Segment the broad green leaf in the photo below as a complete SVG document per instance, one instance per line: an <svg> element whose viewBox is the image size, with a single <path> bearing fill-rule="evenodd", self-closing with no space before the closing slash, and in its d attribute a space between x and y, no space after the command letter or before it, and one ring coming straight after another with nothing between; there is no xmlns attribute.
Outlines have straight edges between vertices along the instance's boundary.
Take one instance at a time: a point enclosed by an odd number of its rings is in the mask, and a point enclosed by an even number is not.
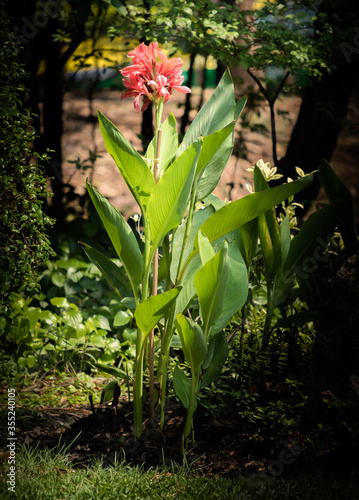
<svg viewBox="0 0 359 500"><path fill-rule="evenodd" d="M201 260L198 253L191 261L186 269L182 279L182 289L176 301L176 305L175 312L180 313L184 312L188 307L189 304L196 294L196 289L194 283L194 278L198 271L201 269L202 265Z"/></svg>
<svg viewBox="0 0 359 500"><path fill-rule="evenodd" d="M62 313L62 318L65 324L72 327L76 329L82 322L82 317L81 312L77 309L71 309L69 310L64 310Z"/></svg>
<svg viewBox="0 0 359 500"><path fill-rule="evenodd" d="M125 297L130 295L130 290L129 281L123 269L119 267L104 255L90 246L85 243L80 242L85 252L89 258L97 267L112 287L121 297Z"/></svg>
<svg viewBox="0 0 359 500"><path fill-rule="evenodd" d="M153 191L148 206L148 219L150 227L150 232L153 248L157 248L166 233L178 225L181 221L187 207L194 177L195 170L203 139L199 139L172 163L160 179Z"/></svg>
<svg viewBox="0 0 359 500"><path fill-rule="evenodd" d="M196 201L204 199L207 196L214 190L218 183L225 167L233 151L233 131L235 122L232 122L225 128L208 136L204 137L204 147L206 146L205 152L202 159L202 152L199 160L199 164L197 168L197 172L201 172L200 179L197 185L196 194Z"/></svg>
<svg viewBox="0 0 359 500"><path fill-rule="evenodd" d="M228 252L228 243L224 240L221 250L198 271L194 278L194 282L201 308L201 314L205 328L206 336L210 329L216 322L221 313L227 286L230 262Z"/></svg>
<svg viewBox="0 0 359 500"><path fill-rule="evenodd" d="M233 133L235 123L234 121L222 129L207 136L203 137L203 144L202 148L197 165L196 174L200 173L208 164L208 163L214 156L226 139Z"/></svg>
<svg viewBox="0 0 359 500"><path fill-rule="evenodd" d="M66 309L70 308L70 304L66 297L52 297L54 298L50 299L51 304L57 307Z"/></svg>
<svg viewBox="0 0 359 500"><path fill-rule="evenodd" d="M240 237L238 242L241 253L245 261L248 266L250 265L256 252L258 243L258 218L256 218L243 225L239 228Z"/></svg>
<svg viewBox="0 0 359 500"><path fill-rule="evenodd" d="M280 226L279 227L279 232L281 245L282 261L282 267L285 262L287 258L291 242L290 224L290 220L288 214L281 222Z"/></svg>
<svg viewBox="0 0 359 500"><path fill-rule="evenodd" d="M134 314L137 324L144 336L148 335L158 322L166 313L176 298L180 291L180 287L176 287L159 295L153 296L140 303Z"/></svg>
<svg viewBox="0 0 359 500"><path fill-rule="evenodd" d="M177 127L176 120L173 114L171 113L161 126L162 133L161 136L160 153L159 164L158 168L159 170L158 175L159 179L163 174L176 154L178 147L178 140ZM145 155L147 159L155 159L155 153L154 149L155 145L155 137L149 145Z"/></svg>
<svg viewBox="0 0 359 500"><path fill-rule="evenodd" d="M235 240L229 244L229 272L227 285L220 314L219 315L211 332L216 333L224 329L236 312L240 310L247 300L249 284L248 283L248 272L240 251Z"/></svg>
<svg viewBox="0 0 359 500"><path fill-rule="evenodd" d="M322 160L319 165L318 172L318 177L327 195L330 202L333 202L340 199L343 200L343 211L339 221L339 229L341 233L346 250L352 255L358 248L358 239L354 217L352 196L349 190L339 179L330 165L326 160Z"/></svg>
<svg viewBox="0 0 359 500"><path fill-rule="evenodd" d="M104 402L112 401L113 399L118 386L117 381L113 380L109 382L103 390L103 398L101 398L103 401Z"/></svg>
<svg viewBox="0 0 359 500"><path fill-rule="evenodd" d="M198 240L199 250L201 261L203 266L211 259L215 256L215 252L211 244L208 239L202 232L203 231L199 231L198 236Z"/></svg>
<svg viewBox="0 0 359 500"><path fill-rule="evenodd" d="M184 263L192 251L195 238L200 227L208 217L214 213L214 210L212 206L208 206L195 212L193 216L184 256ZM182 224L177 229L173 239L172 248L171 273L171 279L174 284L180 270L178 268L180 256L185 234L187 220L184 220Z"/></svg>
<svg viewBox="0 0 359 500"><path fill-rule="evenodd" d="M259 192L250 194L238 200L227 204L207 219L201 227L201 229L211 242L238 228L257 217L262 213L277 205L305 188L312 182L312 175L308 175L293 182Z"/></svg>
<svg viewBox="0 0 359 500"><path fill-rule="evenodd" d="M237 121L241 114L247 102L247 96L243 96L236 104L235 115L235 121Z"/></svg>
<svg viewBox="0 0 359 500"><path fill-rule="evenodd" d="M179 313L176 320L176 326L181 340L183 353L188 364L194 372L198 373L199 369L207 354L207 347L204 335L200 326L192 320Z"/></svg>
<svg viewBox="0 0 359 500"><path fill-rule="evenodd" d="M177 155L181 154L184 151L200 136L204 137L222 129L235 120L236 108L236 104L234 94L234 87L232 79L228 69L227 69L214 92L208 101L204 105L196 116L189 128L178 150Z"/></svg>
<svg viewBox="0 0 359 500"><path fill-rule="evenodd" d="M128 379L129 378L127 374L122 370L121 369L99 363L94 363L94 366L101 372L107 373L113 376L124 379Z"/></svg>
<svg viewBox="0 0 359 500"><path fill-rule="evenodd" d="M213 382L218 378L228 357L228 343L224 333L219 331L211 340L208 349L207 357L204 363L203 362L204 373L201 380L200 388L206 387Z"/></svg>
<svg viewBox="0 0 359 500"><path fill-rule="evenodd" d="M118 311L115 316L114 319L113 325L116 326L123 326L127 324L131 321L132 317L132 315L125 311Z"/></svg>
<svg viewBox="0 0 359 500"><path fill-rule="evenodd" d="M96 328L100 328L109 332L111 331L110 323L109 322L107 318L102 314L96 314L91 318Z"/></svg>
<svg viewBox="0 0 359 500"><path fill-rule="evenodd" d="M131 228L120 213L111 205L109 201L105 198L94 188L87 183L87 188L95 207L102 221L114 247L126 271L128 277L131 283L132 289L135 292L137 285L141 282L143 270L143 261L141 252L135 236Z"/></svg>
<svg viewBox="0 0 359 500"><path fill-rule="evenodd" d="M27 317L29 321L31 330L34 330L37 324L40 317L41 309L37 307L29 307L27 311ZM1 331L1 327L0 329Z"/></svg>
<svg viewBox="0 0 359 500"><path fill-rule="evenodd" d="M29 333L30 327L30 323L27 317L19 314L14 317L13 322L13 326L11 335L11 339L15 341L18 341L22 339L26 338Z"/></svg>
<svg viewBox="0 0 359 500"><path fill-rule="evenodd" d="M180 370L178 366L176 366L173 375L173 383L175 391L181 402L187 410L189 406L190 397L191 393L191 380Z"/></svg>
<svg viewBox="0 0 359 500"><path fill-rule="evenodd" d="M63 287L66 280L66 275L65 275L60 271L56 271L51 274L51 282L57 287Z"/></svg>
<svg viewBox="0 0 359 500"><path fill-rule="evenodd" d="M273 244L271 239L266 221L265 213L258 216L258 230L261 246L261 252L263 257L265 272L267 276L270 274L273 269L274 265L274 253Z"/></svg>
<svg viewBox="0 0 359 500"><path fill-rule="evenodd" d="M123 136L117 128L98 110L98 116L100 128L105 144L107 150L113 158L134 197L141 208L143 214L145 212L150 196L155 185L153 176L146 163L136 150L132 146Z"/></svg>

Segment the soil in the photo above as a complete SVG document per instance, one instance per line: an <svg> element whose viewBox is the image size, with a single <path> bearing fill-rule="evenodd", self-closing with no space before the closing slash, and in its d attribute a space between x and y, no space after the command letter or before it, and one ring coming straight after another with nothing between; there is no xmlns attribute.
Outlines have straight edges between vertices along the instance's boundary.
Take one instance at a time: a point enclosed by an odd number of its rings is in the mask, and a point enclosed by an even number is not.
<svg viewBox="0 0 359 500"><path fill-rule="evenodd" d="M162 432L157 422L151 422L145 412L143 436L136 442L133 438L133 404L122 396L117 406L108 405L70 405L63 407L38 407L33 411L17 406L16 411L16 429L17 445L24 444L41 449L65 450L74 467L92 466L98 459L107 467L124 460L133 466L139 465L146 469L173 463L182 464L181 443L182 428L185 416L184 409L172 401L166 407L165 427ZM304 436L298 431L292 435L279 437L273 440L268 440L257 434L245 434L237 422L228 420L222 421L203 415L197 410L194 421L195 442L188 447L186 455L187 462L198 475L215 476L233 476L244 473L252 478L272 478L284 474L288 477L304 472L328 474L338 477L351 476L351 480L358 479L358 460L353 443L345 444L332 441L316 451L310 450L301 445ZM0 414L0 422L6 427L6 408ZM0 460L7 460L1 453Z"/></svg>

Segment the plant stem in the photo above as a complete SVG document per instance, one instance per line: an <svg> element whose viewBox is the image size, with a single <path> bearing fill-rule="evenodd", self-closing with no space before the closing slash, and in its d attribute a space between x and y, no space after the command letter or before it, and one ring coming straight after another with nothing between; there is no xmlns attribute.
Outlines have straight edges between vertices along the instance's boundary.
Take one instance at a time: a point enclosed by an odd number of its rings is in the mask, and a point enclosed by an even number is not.
<svg viewBox="0 0 359 500"><path fill-rule="evenodd" d="M159 368L158 373L158 377L160 380L160 392L161 390L160 405L161 410L160 425L162 430L164 426L164 415L166 396L167 370L168 364L169 352L173 331L173 327L175 308L175 304L173 304L170 309L169 315L164 333L161 339L161 356Z"/></svg>
<svg viewBox="0 0 359 500"><path fill-rule="evenodd" d="M267 283L267 307L265 323L262 342L262 349L265 349L268 345L270 334L271 320L272 320L274 309L273 311L272 294L272 287L270 282L268 278Z"/></svg>
<svg viewBox="0 0 359 500"><path fill-rule="evenodd" d="M143 355L142 342L143 336L141 330L137 327L136 353L137 353L135 365L135 373L134 396L134 439L137 440L140 436L142 432L142 415L143 393Z"/></svg>
<svg viewBox="0 0 359 500"><path fill-rule="evenodd" d="M245 328L245 304L242 308L242 322L241 326L240 347L240 372L239 379L240 387L242 387L243 377L243 368L244 352L244 348Z"/></svg>
<svg viewBox="0 0 359 500"><path fill-rule="evenodd" d="M198 384L199 374L196 374L192 369L191 391L190 395L190 399L184 426L183 435L184 442L188 441L188 437L190 433L193 428L193 415L195 410ZM186 445L187 447L187 442Z"/></svg>
<svg viewBox="0 0 359 500"><path fill-rule="evenodd" d="M154 420L154 352L154 328L149 335L149 395L150 417L151 420ZM155 184L157 184L158 171L158 166L160 158L161 137L162 133L161 129L157 129L156 134L156 148L154 164L154 170L153 172L154 176ZM158 250L157 248L153 260L152 294L153 296L157 295L158 279ZM157 113L156 116L157 119Z"/></svg>

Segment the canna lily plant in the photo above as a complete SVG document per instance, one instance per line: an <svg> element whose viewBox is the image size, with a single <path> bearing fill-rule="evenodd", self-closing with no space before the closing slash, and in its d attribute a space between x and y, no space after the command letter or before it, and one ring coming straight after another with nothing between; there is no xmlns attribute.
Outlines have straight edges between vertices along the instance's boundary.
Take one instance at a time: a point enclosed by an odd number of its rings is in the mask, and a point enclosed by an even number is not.
<svg viewBox="0 0 359 500"><path fill-rule="evenodd" d="M135 111L141 112L152 102L156 112L156 134L142 157L110 121L99 110L98 115L100 128L107 150L112 156L141 210L143 248L122 215L91 185L87 184L89 194L121 262L121 267L87 244L83 244L86 254L98 267L125 303L133 308L137 327L136 356L134 367L134 439L139 438L142 432L144 396L143 370L149 370L149 395L150 415L154 418L154 386L159 387L160 426L164 426L165 405L168 380L168 365L171 345L181 344L190 377L177 366L174 372L173 381L174 389L187 411L182 443L187 443L193 429L193 418L199 391L218 377L228 354L228 347L224 329L233 316L245 303L248 293L247 269L241 253L239 229L307 186L311 181L311 175L288 184L254 193L236 201L226 204L211 194L218 182L233 149L234 128L246 101L245 96L236 102L232 77L227 69L213 94L196 116L180 144L178 138L176 120L172 114L162 123L163 106L171 97L173 90L188 94L191 90L183 85L182 62L180 58L167 59L156 43L142 44L128 54L133 63L121 71L126 89L121 98L134 98ZM188 312L197 297L201 315L194 321ZM154 366L155 348L158 353L156 366Z"/></svg>

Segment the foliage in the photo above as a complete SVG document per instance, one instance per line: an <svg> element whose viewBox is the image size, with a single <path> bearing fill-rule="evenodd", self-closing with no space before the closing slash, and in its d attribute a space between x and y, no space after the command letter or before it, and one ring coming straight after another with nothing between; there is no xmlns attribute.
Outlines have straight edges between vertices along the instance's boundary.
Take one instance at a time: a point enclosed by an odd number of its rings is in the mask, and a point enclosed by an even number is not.
<svg viewBox="0 0 359 500"><path fill-rule="evenodd" d="M1 81L0 100L2 128L0 133L1 155L0 163L1 235L1 244L2 250L0 258L1 277L0 286L1 295L0 304L2 311L7 311L12 292L23 293L32 293L36 288L36 279L39 267L52 253L49 240L46 232L53 222L43 213L42 204L45 198L50 195L47 190L47 184L42 166L48 159L47 154L41 155L31 151L30 147L35 138L32 122L33 117L23 104L28 94L24 85L26 78L23 67L18 61L20 50L11 40L10 24L2 11L3 28L1 32Z"/></svg>
<svg viewBox="0 0 359 500"><path fill-rule="evenodd" d="M128 370L131 374L131 365L126 362L134 355L134 347L132 343L133 326L133 316L127 305L109 287L106 280L102 279L96 267L78 256L79 246L77 244L77 254L73 252L73 247L70 238L66 246L64 238L60 238L63 258L47 262L39 278L40 292L31 298L25 298L15 292L10 295L11 313L0 318L4 322L12 323L11 333L5 330L2 340L2 375L9 380L15 377L17 372L51 371L55 368L65 370L76 366L76 369L90 373L94 371L93 364L97 362L107 365L116 363L126 379Z"/></svg>
<svg viewBox="0 0 359 500"><path fill-rule="evenodd" d="M152 96L157 108L156 135L143 159L124 138L109 120L99 113L100 128L106 145L141 209L143 232L136 238L125 220L97 190L88 184L88 191L125 271L125 275L106 260L105 256L86 245L85 251L121 296L125 293L134 297L134 314L137 325L137 339L135 373L135 438L139 437L142 431L143 369L147 348L151 354L153 347L148 347L151 330L158 326L160 355L158 367L158 382L161 389L161 425L163 425L169 351L175 328L179 334L185 357L191 371L191 380L179 370L174 371L174 387L182 402L188 409L183 438L187 440L191 429L198 391L217 378L227 355L227 349L223 350L223 357L217 359L214 353L225 340L221 332L236 311L242 307L247 299L248 287L247 273L236 238L244 244L238 233L238 228L251 224L274 206L304 188L311 180L311 176L271 189L266 189L226 205L212 197L207 198L215 187L233 147L233 126L244 106L244 99L235 102L233 85L230 75L226 71L213 95L196 117L177 150L178 139L175 120L172 115L162 125L158 118L163 101L161 94ZM196 322L183 315L197 295L200 319ZM154 277L159 248L164 259L159 289ZM205 199L205 210L196 210L196 202ZM152 294L148 285L153 261ZM132 94L137 100L143 92L140 88ZM137 71L137 54L133 64ZM142 248L137 242L144 241ZM168 143L175 146L168 149Z"/></svg>

